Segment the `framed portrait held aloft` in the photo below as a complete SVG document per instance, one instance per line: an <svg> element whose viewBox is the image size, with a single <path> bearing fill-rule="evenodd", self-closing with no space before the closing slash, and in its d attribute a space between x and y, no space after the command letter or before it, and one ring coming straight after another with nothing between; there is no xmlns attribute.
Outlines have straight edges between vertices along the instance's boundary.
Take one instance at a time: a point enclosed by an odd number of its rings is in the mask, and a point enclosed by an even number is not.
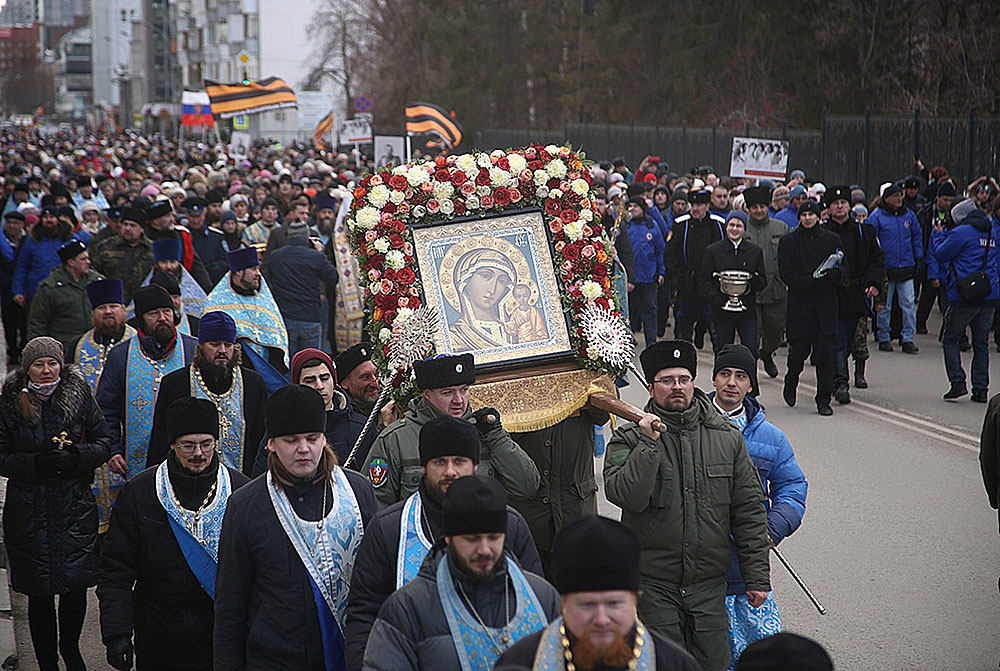
<svg viewBox="0 0 1000 671"><path fill-rule="evenodd" d="M630 363L634 341L620 314L612 281L613 244L592 199L590 174L581 156L567 147L531 145L525 148L447 156L383 169L363 178L354 189L348 225L366 293L366 314L373 347L372 362L392 388L397 401L405 401L415 393L406 357L398 355L408 347L432 354L473 352L478 371L512 380L555 370L582 373L572 401L586 400L590 383L600 377L605 391L611 378L621 375ZM535 424L552 421L548 416Z"/></svg>
<svg viewBox="0 0 1000 671"><path fill-rule="evenodd" d="M566 319L562 306L542 211L534 210L494 214L484 218L475 217L413 228L413 234L417 265L424 292L424 302L439 314L439 327L434 339L436 352L452 354L473 352L478 367L486 368L572 356Z"/></svg>

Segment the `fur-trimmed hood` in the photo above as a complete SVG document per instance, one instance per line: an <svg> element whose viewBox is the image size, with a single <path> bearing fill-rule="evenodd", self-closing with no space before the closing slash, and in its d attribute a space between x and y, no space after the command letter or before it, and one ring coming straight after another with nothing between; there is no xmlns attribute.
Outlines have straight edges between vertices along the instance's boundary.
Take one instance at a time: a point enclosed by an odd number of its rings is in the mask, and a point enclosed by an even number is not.
<svg viewBox="0 0 1000 671"><path fill-rule="evenodd" d="M60 375L60 383L48 402L59 411L59 423L70 423L79 415L87 396L93 394L90 387L75 365L63 366ZM22 390L26 387L28 376L18 368L7 374L2 384L2 402L3 412L14 413L30 424L38 423L39 410L44 402L36 395L30 392L26 395L33 410L32 417L25 417L21 411L20 399Z"/></svg>

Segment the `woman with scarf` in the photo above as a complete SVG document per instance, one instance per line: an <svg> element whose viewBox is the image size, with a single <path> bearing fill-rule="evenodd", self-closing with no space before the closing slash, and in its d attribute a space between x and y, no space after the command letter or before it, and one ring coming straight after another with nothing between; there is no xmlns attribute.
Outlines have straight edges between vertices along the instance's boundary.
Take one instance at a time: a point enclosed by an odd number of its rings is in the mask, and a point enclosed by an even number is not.
<svg viewBox="0 0 1000 671"><path fill-rule="evenodd" d="M56 671L60 653L68 671L86 669L78 646L85 615L87 588L96 584L97 507L90 487L95 469L108 460L111 440L103 417L89 387L75 367L63 367L63 345L49 337L37 337L25 344L19 368L7 375L0 398L0 475L9 478L2 517L12 588L28 596L28 617L32 642L41 671ZM59 595L58 634L55 595Z"/></svg>

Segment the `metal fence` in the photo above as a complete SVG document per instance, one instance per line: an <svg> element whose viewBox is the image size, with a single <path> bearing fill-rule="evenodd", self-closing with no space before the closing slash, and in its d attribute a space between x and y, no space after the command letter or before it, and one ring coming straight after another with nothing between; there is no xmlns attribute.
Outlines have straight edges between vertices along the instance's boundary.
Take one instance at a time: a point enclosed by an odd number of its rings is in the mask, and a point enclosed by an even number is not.
<svg viewBox="0 0 1000 671"><path fill-rule="evenodd" d="M475 147L483 149L520 146L533 142L541 144L568 142L584 151L594 161L622 156L633 170L646 155L660 155L676 173L685 173L693 166L709 164L720 174L728 173L733 136L742 136L789 140L789 169L802 168L809 177L830 185L836 183L861 184L869 194L882 182L898 179L910 174L916 156L927 166L944 165L960 187L983 174L1000 176L1000 118L928 118L916 114L906 117L865 116L824 116L819 130L777 129L738 129L718 127L569 124L562 130L486 129L475 133Z"/></svg>

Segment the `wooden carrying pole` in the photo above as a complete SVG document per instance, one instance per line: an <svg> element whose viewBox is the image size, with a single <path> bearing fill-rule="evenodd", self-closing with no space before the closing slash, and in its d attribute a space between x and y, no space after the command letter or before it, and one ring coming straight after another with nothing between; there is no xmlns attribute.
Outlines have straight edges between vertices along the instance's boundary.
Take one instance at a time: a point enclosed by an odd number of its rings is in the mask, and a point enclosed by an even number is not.
<svg viewBox="0 0 1000 671"><path fill-rule="evenodd" d="M596 408L600 409L632 422L638 423L646 414L639 408L616 397L612 394L608 392L596 392L589 395L589 404ZM661 432L666 430L666 425L659 421L656 421L653 426L654 429Z"/></svg>

